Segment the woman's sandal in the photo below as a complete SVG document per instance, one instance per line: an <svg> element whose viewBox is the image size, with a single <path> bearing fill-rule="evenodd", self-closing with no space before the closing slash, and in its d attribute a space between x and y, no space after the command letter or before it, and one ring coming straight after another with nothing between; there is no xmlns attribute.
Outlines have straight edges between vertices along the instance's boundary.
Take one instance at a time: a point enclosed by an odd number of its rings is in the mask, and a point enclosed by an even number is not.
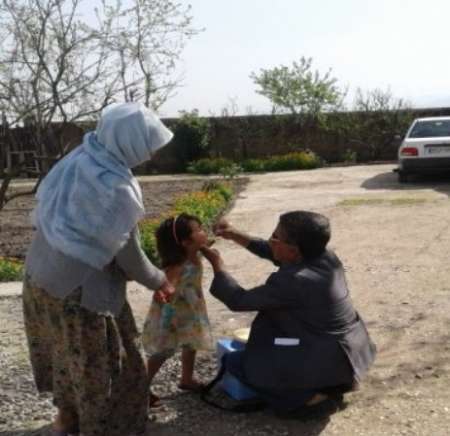
<svg viewBox="0 0 450 436"><path fill-rule="evenodd" d="M153 409L161 407L162 405L160 398L156 395L151 392L150 391L149 398L149 408L151 408Z"/></svg>

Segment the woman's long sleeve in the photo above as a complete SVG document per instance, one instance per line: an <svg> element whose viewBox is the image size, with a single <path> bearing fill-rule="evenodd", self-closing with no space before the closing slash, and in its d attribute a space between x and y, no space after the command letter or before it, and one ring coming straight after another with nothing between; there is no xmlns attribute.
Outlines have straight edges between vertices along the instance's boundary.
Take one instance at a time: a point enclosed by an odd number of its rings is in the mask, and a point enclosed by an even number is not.
<svg viewBox="0 0 450 436"><path fill-rule="evenodd" d="M150 289L156 290L160 288L166 279L165 273L151 263L141 248L139 232L136 227L131 233L130 238L126 245L116 254L116 262L119 267L130 280L134 280Z"/></svg>

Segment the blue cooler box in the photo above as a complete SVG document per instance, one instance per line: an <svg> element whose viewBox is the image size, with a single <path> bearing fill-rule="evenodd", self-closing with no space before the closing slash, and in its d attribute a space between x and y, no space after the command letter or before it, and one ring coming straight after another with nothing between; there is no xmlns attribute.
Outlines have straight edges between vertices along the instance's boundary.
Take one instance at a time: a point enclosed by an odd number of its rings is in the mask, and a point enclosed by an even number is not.
<svg viewBox="0 0 450 436"><path fill-rule="evenodd" d="M257 395L254 391L243 384L235 377L227 371L218 385L230 396L234 399L239 400L244 400L257 397ZM221 359L224 354L245 349L245 344L241 342L232 339L225 338L217 340L217 353L219 364L220 364Z"/></svg>

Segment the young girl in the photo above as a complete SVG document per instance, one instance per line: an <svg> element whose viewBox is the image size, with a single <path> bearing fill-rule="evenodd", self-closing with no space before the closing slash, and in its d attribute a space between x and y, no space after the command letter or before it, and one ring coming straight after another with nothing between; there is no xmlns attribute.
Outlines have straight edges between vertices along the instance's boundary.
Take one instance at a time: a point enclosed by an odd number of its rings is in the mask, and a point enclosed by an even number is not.
<svg viewBox="0 0 450 436"><path fill-rule="evenodd" d="M208 243L207 235L198 218L184 213L175 217L166 219L159 227L156 232L157 249L168 279L174 286L176 290L173 298L170 303L161 303L154 299L144 324L142 340L147 359L147 367L150 384L165 360L172 356L178 347L182 349L181 361L182 365L182 371L179 388L185 390L198 391L203 387L193 376L196 350L211 350L212 341L204 297L201 289L202 267L199 255L199 249ZM150 407L156 407L160 405L158 397L150 391Z"/></svg>

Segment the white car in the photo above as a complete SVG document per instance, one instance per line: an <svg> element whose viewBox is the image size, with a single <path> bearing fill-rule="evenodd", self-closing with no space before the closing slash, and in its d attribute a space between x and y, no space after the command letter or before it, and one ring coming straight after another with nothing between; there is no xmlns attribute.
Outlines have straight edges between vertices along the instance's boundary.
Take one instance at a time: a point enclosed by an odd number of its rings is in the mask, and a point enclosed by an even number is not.
<svg viewBox="0 0 450 436"><path fill-rule="evenodd" d="M450 116L443 116L441 117L431 117L415 119L406 134L400 146L398 153L398 177L400 182L407 182L409 174L419 174L450 173Z"/></svg>

